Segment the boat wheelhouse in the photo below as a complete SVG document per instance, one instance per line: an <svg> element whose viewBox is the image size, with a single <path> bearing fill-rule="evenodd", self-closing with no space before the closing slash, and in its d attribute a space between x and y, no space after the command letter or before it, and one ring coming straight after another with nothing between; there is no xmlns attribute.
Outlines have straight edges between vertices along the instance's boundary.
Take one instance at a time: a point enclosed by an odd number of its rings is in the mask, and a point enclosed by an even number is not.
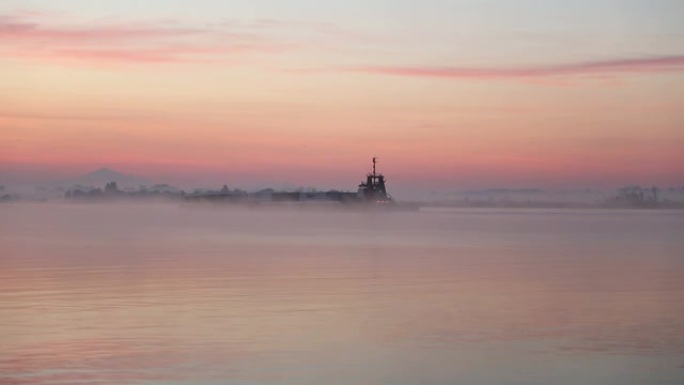
<svg viewBox="0 0 684 385"><path fill-rule="evenodd" d="M365 182L359 185L357 196L358 198L368 202L390 202L392 201L391 197L387 194L385 183L385 177L381 174L377 174L376 170L377 158L373 157L372 159L373 163L373 172L368 174L367 174Z"/></svg>

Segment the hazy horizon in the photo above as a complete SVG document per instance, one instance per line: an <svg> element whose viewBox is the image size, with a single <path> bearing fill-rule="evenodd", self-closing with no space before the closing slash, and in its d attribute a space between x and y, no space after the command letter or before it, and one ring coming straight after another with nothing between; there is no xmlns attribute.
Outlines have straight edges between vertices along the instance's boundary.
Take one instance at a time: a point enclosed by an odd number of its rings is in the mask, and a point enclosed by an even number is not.
<svg viewBox="0 0 684 385"><path fill-rule="evenodd" d="M103 188L108 182L115 182L125 190L137 189L144 186L150 188L156 185L169 185L189 193L199 190L218 190L224 185L233 190L255 191L270 188L282 191L292 191L314 189L320 191L336 190L341 191L355 191L356 185L365 174L361 174L347 185L317 185L302 183L298 184L288 180L277 179L241 182L239 177L187 180L171 177L164 179L157 177L143 177L107 167L102 167L84 174L59 176L53 175L49 177L39 176L35 179L30 179L30 174L22 173L17 181L0 174L0 184L4 189L4 193L25 193L29 198L36 188L47 189L59 189L59 194L38 194L43 198L60 198L64 189L72 189L78 186L96 188ZM428 201L450 199L492 198L535 201L539 202L550 201L573 203L595 203L615 196L619 189L637 183L627 183L617 186L585 186L561 185L540 187L535 185L514 184L510 185L455 186L433 185L416 187L409 184L393 183L388 186L390 193L400 200L421 200ZM677 201L684 201L684 185L660 186L640 185L645 188L657 187L662 198ZM668 194L668 190L675 188L675 195Z"/></svg>

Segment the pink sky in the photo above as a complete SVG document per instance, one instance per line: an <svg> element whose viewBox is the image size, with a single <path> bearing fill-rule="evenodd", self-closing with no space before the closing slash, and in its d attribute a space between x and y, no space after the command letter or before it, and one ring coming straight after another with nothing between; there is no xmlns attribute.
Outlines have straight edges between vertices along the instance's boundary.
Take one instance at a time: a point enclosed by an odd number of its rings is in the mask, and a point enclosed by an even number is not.
<svg viewBox="0 0 684 385"><path fill-rule="evenodd" d="M396 10L396 23L378 23L336 15L302 14L298 17L271 18L267 9L229 11L217 8L215 14L169 15L152 7L139 14L100 5L82 9L69 9L0 7L0 184L12 182L17 176L67 178L104 166L159 181L183 184L204 183L247 185L269 181L352 189L369 168L370 156L379 155L382 169L396 185L411 187L426 183L441 189L481 188L497 186L524 187L613 187L628 183L680 186L684 181L684 53L678 50L677 26L644 28L628 35L569 24L566 30L505 19L503 25L453 27L447 20L430 23L430 12L419 13L415 20L402 18L402 10ZM618 44L620 36L630 40L627 49Z"/></svg>

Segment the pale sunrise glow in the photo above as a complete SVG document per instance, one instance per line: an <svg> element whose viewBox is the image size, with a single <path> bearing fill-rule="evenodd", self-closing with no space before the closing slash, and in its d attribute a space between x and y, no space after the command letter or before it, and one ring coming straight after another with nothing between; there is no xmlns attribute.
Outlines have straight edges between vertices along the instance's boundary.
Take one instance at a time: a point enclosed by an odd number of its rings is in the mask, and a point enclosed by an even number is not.
<svg viewBox="0 0 684 385"><path fill-rule="evenodd" d="M380 156L395 185L411 188L425 182L442 189L512 186L616 187L627 183L679 185L684 177L684 30L681 23L684 7L680 1L538 1L363 2L257 1L196 1L190 6L162 1L6 1L0 4L0 176L11 183L19 175L29 179L72 176L105 166L153 179L183 185L228 182L241 185L272 181L352 189L373 154Z"/></svg>

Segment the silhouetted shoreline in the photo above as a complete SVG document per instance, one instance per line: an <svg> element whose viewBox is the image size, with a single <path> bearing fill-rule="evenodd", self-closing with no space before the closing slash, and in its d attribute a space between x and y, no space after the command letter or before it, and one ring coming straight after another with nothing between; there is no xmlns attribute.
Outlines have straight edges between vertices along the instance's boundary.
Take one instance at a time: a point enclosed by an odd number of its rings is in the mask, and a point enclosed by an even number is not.
<svg viewBox="0 0 684 385"><path fill-rule="evenodd" d="M467 201L439 201L435 202L427 202L421 203L421 207L444 208L505 208L509 209L520 208L531 208L568 209L684 209L684 202L658 202L636 203L608 202L587 203L569 202L515 202L511 201L507 202L489 202L483 201L479 202Z"/></svg>

